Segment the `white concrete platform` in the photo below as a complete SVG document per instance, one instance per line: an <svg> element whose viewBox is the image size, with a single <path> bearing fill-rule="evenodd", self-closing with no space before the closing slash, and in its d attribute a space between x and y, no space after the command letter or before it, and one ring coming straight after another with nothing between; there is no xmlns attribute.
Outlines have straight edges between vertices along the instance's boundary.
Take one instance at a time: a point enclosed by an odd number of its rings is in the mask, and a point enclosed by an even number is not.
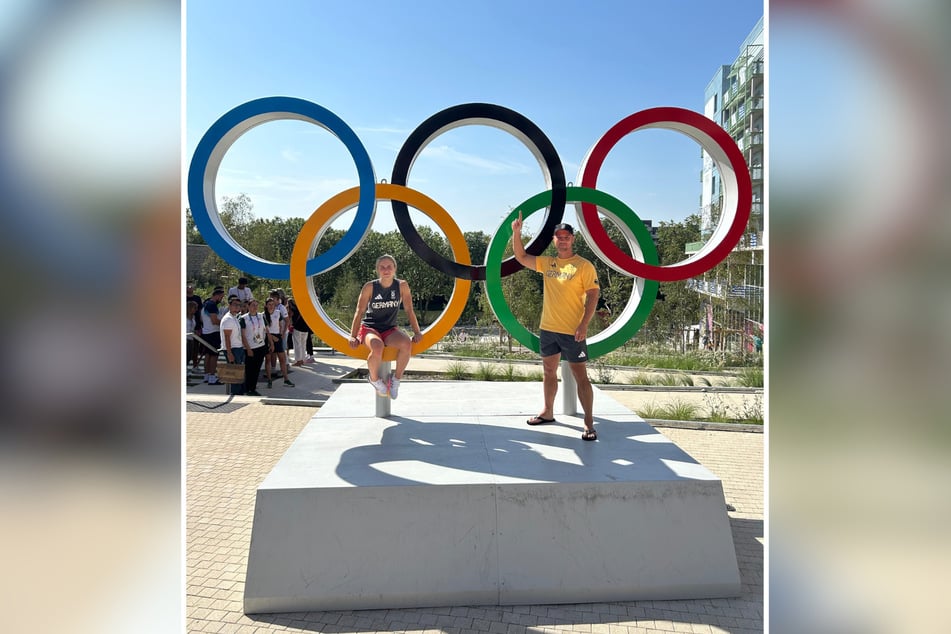
<svg viewBox="0 0 951 634"><path fill-rule="evenodd" d="M538 412L542 399L541 383L463 382L404 382L390 418L375 418L373 389L363 384L342 385L309 423L257 491L245 591L245 613L471 605L562 603L726 597L740 594L740 580L721 482L716 476L611 397L595 389L597 442L581 441L582 419L560 414L556 398L556 423L530 428L524 421Z"/></svg>

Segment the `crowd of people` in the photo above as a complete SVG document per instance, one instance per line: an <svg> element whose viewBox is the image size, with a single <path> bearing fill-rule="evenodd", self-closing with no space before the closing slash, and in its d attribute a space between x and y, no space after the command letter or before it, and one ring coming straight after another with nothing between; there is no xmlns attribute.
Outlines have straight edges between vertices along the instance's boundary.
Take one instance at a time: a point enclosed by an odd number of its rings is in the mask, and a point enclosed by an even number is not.
<svg viewBox="0 0 951 634"><path fill-rule="evenodd" d="M192 372L203 371L203 382L213 385L222 384L217 374L219 358L222 351L228 363L242 365L244 369L244 382L231 384L230 394L237 395L261 396L257 389L263 367L267 388L273 387L273 378L281 377L285 386L296 387L290 379L288 351L293 350L295 367L314 362L311 331L298 310L293 298L288 298L283 289L277 288L270 290L262 306L249 287L247 278L239 277L237 285L230 288L226 300L224 286L214 286L211 296L203 300L195 293L193 285L187 285L185 295L185 321L187 342L186 363L190 364Z"/></svg>
<svg viewBox="0 0 951 634"><path fill-rule="evenodd" d="M203 355L204 381L211 385L220 383L216 373L219 349L225 353L228 363L244 365L244 384L232 384L231 394L260 395L257 391L261 366L265 368L267 387L272 387L272 373L281 372L285 386L295 387L288 377L287 347L293 348L295 367L314 362L311 332L293 298L287 298L281 288L270 290L263 311L248 285L248 278L240 277L236 286L230 288L226 304L222 306L224 287L215 287L210 298L203 301L186 286L186 331L195 343L189 350L189 360L196 371ZM543 372L543 405L539 414L525 421L531 426L554 423L554 402L558 387L557 370L563 357L568 363L584 414L583 441L594 441L598 438L593 419L593 389L587 374L587 330L597 306L601 290L593 263L574 253L574 228L565 222L556 225L552 240L557 256L537 256L526 253L521 241L522 213L511 222L514 258L526 268L543 275L543 301L539 340ZM410 359L413 345L423 338L413 307L409 283L396 277L397 263L392 254L378 256L375 267L378 277L365 283L359 293L349 335L350 348L367 347L368 381L379 397L397 399L403 374ZM384 348L396 349L396 368L390 377L381 376ZM413 334L409 336L397 326L399 310L404 310Z"/></svg>

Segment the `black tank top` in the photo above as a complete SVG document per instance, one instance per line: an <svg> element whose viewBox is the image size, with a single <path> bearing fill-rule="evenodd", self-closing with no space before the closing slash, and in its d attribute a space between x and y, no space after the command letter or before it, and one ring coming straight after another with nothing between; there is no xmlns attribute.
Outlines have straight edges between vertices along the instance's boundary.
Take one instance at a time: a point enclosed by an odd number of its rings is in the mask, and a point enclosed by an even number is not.
<svg viewBox="0 0 951 634"><path fill-rule="evenodd" d="M372 291L362 323L368 327L381 332L396 326L398 313L401 305L400 280L394 278L392 285L388 289L382 286L379 279L373 281Z"/></svg>

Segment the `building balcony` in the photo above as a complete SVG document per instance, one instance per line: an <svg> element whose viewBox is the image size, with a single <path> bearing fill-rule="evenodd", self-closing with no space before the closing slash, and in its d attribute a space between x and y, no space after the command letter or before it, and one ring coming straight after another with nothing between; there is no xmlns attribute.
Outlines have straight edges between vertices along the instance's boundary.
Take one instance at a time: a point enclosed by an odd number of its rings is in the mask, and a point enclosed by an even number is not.
<svg viewBox="0 0 951 634"><path fill-rule="evenodd" d="M696 292L721 299L734 298L739 298L748 300L752 302L762 301L764 294L764 290L763 286L744 284L734 285L730 285L717 280L707 280L691 278L685 281L687 288Z"/></svg>

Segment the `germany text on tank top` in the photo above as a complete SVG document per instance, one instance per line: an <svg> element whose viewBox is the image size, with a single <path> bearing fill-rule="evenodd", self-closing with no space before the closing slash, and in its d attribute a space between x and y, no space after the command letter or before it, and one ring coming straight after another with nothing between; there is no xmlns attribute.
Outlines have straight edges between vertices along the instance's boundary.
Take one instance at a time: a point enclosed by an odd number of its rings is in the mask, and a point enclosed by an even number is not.
<svg viewBox="0 0 951 634"><path fill-rule="evenodd" d="M371 294L365 315L362 321L363 324L378 331L383 331L396 326L398 313L401 306L400 281L394 278L392 285L388 289L382 286L379 279L374 280Z"/></svg>

